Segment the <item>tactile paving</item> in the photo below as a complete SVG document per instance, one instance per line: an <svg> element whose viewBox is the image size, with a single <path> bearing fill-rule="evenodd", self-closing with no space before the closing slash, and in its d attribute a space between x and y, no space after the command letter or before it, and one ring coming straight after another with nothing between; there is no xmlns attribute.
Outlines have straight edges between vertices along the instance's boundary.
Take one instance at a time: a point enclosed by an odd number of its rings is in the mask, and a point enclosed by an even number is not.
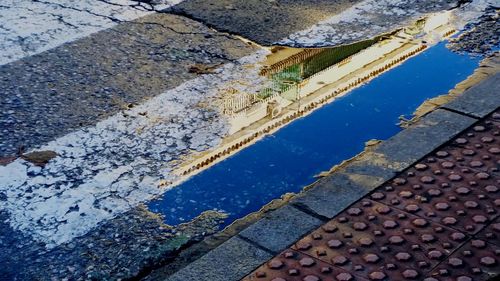
<svg viewBox="0 0 500 281"><path fill-rule="evenodd" d="M466 168L459 168L452 162L439 162L433 157L429 157L393 180L389 185L384 186L371 195L372 199L442 224L458 230L472 234L478 232L486 225L497 217L500 204L500 179L490 173L477 171Z"/></svg>
<svg viewBox="0 0 500 281"><path fill-rule="evenodd" d="M496 218L498 219L492 223L480 232L477 236L478 238L486 241L490 243L495 244L500 247L500 218Z"/></svg>
<svg viewBox="0 0 500 281"><path fill-rule="evenodd" d="M414 280L429 271L468 238L464 233L442 226L427 220L370 200L362 200L319 229L297 242L292 248L339 267L371 280Z"/></svg>
<svg viewBox="0 0 500 281"><path fill-rule="evenodd" d="M443 262L437 267L436 267L425 281L432 281L436 280L443 281L468 281L491 280L500 274L500 249L498 246L490 244L481 239L472 239Z"/></svg>
<svg viewBox="0 0 500 281"><path fill-rule="evenodd" d="M463 135L455 139L451 144L434 154L435 158L440 162L452 162L458 167L493 173L498 173L500 168L500 122L483 121L465 132Z"/></svg>
<svg viewBox="0 0 500 281"><path fill-rule="evenodd" d="M305 254L292 250L286 250L265 264L261 266L255 271L243 279L245 281L331 281L364 281L367 280L353 275L342 269L321 261Z"/></svg>
<svg viewBox="0 0 500 281"><path fill-rule="evenodd" d="M471 281L497 280L500 269L500 111L497 111L473 126L441 148L362 199L310 234L298 241L288 250L277 256L278 262L272 260L248 276L245 280L261 280L284 281L297 280L307 281L352 280L376 280Z"/></svg>

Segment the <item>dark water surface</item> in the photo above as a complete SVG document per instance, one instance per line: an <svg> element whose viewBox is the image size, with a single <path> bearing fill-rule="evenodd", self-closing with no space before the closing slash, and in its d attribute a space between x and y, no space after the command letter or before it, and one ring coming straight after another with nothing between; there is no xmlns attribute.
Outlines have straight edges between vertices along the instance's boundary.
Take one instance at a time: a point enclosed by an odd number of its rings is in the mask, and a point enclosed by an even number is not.
<svg viewBox="0 0 500 281"><path fill-rule="evenodd" d="M220 210L229 214L226 224L257 210L270 201L288 192L299 192L304 186L314 182L314 175L362 152L366 141L373 139L385 140L402 130L397 124L401 115L410 118L415 109L425 100L445 93L472 73L481 59L453 53L446 48L444 43L440 43L416 57L410 59L400 66L376 78L368 84L353 91L303 118L296 120L272 135L266 137L252 146L221 162L167 192L162 197L147 204L152 212L164 214L166 224L174 225L192 219L207 210Z"/></svg>

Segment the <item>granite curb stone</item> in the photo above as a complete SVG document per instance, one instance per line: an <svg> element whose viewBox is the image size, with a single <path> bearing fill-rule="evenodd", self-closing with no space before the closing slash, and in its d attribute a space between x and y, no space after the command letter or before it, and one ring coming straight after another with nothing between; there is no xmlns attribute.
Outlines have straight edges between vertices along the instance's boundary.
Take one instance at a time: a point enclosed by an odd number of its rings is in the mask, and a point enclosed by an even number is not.
<svg viewBox="0 0 500 281"><path fill-rule="evenodd" d="M165 280L170 281L204 280L217 281L235 281L242 278L249 272L272 257L271 254L249 243L238 237L233 237L218 247L174 274Z"/></svg>
<svg viewBox="0 0 500 281"><path fill-rule="evenodd" d="M373 152L383 154L386 160L398 171L402 171L407 168L412 164L437 148L477 121L476 119L472 118L456 113L442 109L438 109L425 116L416 123L380 144Z"/></svg>
<svg viewBox="0 0 500 281"><path fill-rule="evenodd" d="M298 239L323 223L323 221L317 218L311 216L289 205L288 205L276 210L242 231L239 235L251 241L276 253L284 249L293 243Z"/></svg>
<svg viewBox="0 0 500 281"><path fill-rule="evenodd" d="M472 87L452 101L442 107L480 118L484 117L497 108L500 103L500 72Z"/></svg>

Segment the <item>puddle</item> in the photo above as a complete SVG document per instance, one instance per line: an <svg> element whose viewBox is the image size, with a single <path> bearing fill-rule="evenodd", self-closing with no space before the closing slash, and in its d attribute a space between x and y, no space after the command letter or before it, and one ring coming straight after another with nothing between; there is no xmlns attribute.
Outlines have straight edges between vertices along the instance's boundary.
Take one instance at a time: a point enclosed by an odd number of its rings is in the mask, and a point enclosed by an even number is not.
<svg viewBox="0 0 500 281"><path fill-rule="evenodd" d="M427 99L443 94L470 75L478 65L480 58L453 53L445 47L446 42L442 42L416 57L410 59L400 66L376 78L368 84L361 87L308 115L291 123L272 135L268 136L231 157L196 175L148 204L150 210L163 215L167 224L174 225L191 220L207 209L227 212L229 216L224 226L229 224L233 221L259 209L263 205L287 192L298 192L305 186L314 181L314 175L356 155L363 150L366 141L373 139L387 139L401 130L398 124L400 115L409 118L418 106Z"/></svg>

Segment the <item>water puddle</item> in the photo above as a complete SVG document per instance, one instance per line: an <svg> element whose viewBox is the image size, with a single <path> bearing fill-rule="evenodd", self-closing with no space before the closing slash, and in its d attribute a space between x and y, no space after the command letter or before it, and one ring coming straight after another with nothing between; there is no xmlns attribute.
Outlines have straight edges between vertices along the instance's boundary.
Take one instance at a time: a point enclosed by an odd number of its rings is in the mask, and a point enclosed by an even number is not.
<svg viewBox="0 0 500 281"><path fill-rule="evenodd" d="M478 65L480 58L453 53L446 48L446 42L442 42L406 62L402 65L378 77L374 80L308 115L291 123L272 135L268 136L231 157L196 175L148 204L149 210L163 215L167 224L174 225L191 220L206 210L217 210L230 214L224 225L257 210L270 201L288 192L298 192L305 186L314 181L314 175L356 155L363 150L366 141L373 139L387 139L401 130L398 124L400 115L410 118L415 109L426 100L446 93L458 83L471 74Z"/></svg>

